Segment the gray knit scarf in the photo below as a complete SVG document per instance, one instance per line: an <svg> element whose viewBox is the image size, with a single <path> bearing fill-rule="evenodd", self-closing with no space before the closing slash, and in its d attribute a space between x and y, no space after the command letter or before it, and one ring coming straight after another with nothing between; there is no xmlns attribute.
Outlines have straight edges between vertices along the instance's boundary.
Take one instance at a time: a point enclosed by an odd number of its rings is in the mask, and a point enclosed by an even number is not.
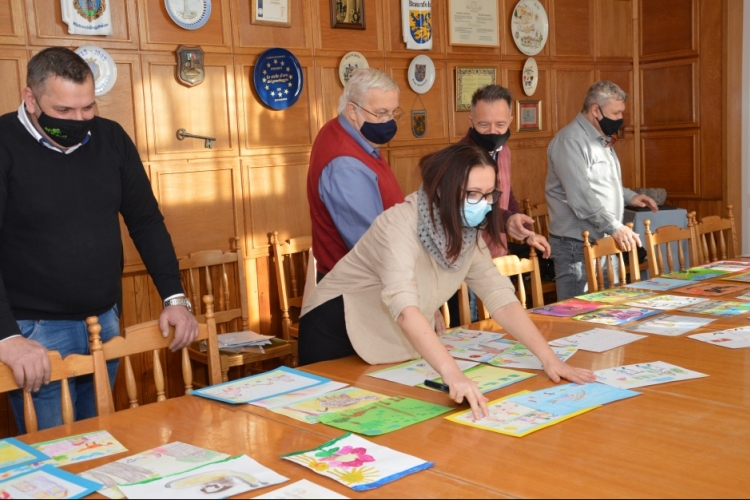
<svg viewBox="0 0 750 500"><path fill-rule="evenodd" d="M417 229L420 240L426 249L442 268L451 271L455 271L460 268L467 252L476 241L477 235L477 228L463 227L463 242L459 256L451 263L447 257L447 239L444 230L440 222L440 212L438 207L433 203L433 211L435 219L435 223L431 220L428 199L421 185L418 192L418 220Z"/></svg>

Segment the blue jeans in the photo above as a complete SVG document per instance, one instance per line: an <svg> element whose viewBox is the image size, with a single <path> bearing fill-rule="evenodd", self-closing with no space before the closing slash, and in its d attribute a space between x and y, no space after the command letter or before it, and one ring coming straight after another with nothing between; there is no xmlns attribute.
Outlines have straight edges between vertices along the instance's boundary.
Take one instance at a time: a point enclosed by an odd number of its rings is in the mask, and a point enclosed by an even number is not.
<svg viewBox="0 0 750 500"><path fill-rule="evenodd" d="M557 301L565 300L583 294L588 291L583 251L583 242L567 238L562 239L551 235L549 241L551 248L551 258L554 262L555 270L555 278ZM615 279L615 284L619 284L619 260L611 257ZM604 286L609 287L605 257L601 257L601 265L604 272Z"/></svg>
<svg viewBox="0 0 750 500"><path fill-rule="evenodd" d="M63 358L71 354L90 354L88 326L85 321L61 320L22 320L17 322L24 337L38 342L48 350L57 350ZM39 430L62 425L60 381L41 386L39 391L32 394L38 422ZM85 375L68 379L75 419L79 420L97 416L94 395L93 375ZM101 328L101 340L105 342L120 334L119 313L116 305L112 309L98 317ZM26 433L23 411L23 395L21 390L9 392L11 407L21 434ZM110 383L113 388L120 360L107 361L107 367Z"/></svg>

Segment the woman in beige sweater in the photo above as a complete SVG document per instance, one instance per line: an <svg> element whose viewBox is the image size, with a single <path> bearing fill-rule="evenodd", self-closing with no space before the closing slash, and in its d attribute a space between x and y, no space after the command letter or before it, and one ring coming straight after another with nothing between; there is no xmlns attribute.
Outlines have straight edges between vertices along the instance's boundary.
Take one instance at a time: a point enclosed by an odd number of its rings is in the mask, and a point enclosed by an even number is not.
<svg viewBox="0 0 750 500"><path fill-rule="evenodd" d="M557 358L516 298L511 282L498 272L482 238L478 236L478 228L485 228L493 242L500 242L500 228L504 226L498 212L491 209L501 193L495 189L497 165L484 150L468 144L456 144L421 159L422 187L399 204L381 214L353 248L317 286L302 310L299 337L300 362L305 364L357 354L370 364L400 362L423 357L441 376L450 389L450 397L459 403L467 398L477 418L487 411L485 398L474 383L462 373L435 333L434 312L465 282L475 291L495 320L539 358L550 378L557 383L562 378L577 382L594 382L592 371L570 367Z"/></svg>

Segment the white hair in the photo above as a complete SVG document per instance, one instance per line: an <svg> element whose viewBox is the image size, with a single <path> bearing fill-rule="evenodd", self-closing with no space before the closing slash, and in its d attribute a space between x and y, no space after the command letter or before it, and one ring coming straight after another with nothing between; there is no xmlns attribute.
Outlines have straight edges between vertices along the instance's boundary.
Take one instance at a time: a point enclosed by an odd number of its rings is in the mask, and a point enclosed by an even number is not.
<svg viewBox="0 0 750 500"><path fill-rule="evenodd" d="M628 97L627 93L622 90L619 86L609 81L603 80L592 85L589 89L584 100L583 107L583 112L588 112L592 105L596 104L601 108L606 105L609 99L613 99L625 102Z"/></svg>
<svg viewBox="0 0 750 500"><path fill-rule="evenodd" d="M346 108L348 102L352 102L359 103L363 101L365 93L371 89L376 88L386 92L394 89L399 91L398 85L390 76L375 68L359 68L353 72L345 86L342 94L339 100L338 113L343 114Z"/></svg>

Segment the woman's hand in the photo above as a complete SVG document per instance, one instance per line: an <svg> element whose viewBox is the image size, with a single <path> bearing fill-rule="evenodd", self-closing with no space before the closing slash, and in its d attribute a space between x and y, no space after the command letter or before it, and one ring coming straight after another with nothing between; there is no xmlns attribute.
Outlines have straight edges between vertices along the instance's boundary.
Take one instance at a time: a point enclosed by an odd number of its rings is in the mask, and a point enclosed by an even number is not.
<svg viewBox="0 0 750 500"><path fill-rule="evenodd" d="M582 384L596 381L596 376L591 370L573 367L561 361L555 357L553 361L544 363L544 370L553 382L558 383L563 378L578 384Z"/></svg>
<svg viewBox="0 0 750 500"><path fill-rule="evenodd" d="M479 420L485 416L489 416L489 411L486 405L488 400L479 390L475 382L471 381L462 371L458 370L443 377L443 382L450 387L449 397L459 404L463 402L464 398L469 402L475 420Z"/></svg>

